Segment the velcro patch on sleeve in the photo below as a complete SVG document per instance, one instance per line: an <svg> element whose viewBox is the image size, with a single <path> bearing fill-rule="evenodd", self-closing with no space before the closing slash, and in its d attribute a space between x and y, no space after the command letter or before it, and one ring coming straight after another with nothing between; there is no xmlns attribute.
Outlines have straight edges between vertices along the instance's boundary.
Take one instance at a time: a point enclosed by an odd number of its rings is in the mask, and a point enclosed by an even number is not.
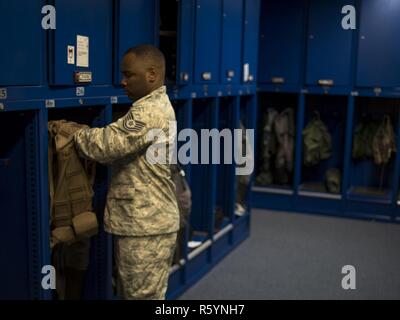
<svg viewBox="0 0 400 320"><path fill-rule="evenodd" d="M125 130L132 132L139 132L144 129L144 128L146 125L143 121L137 120L134 117L132 113L130 113L124 117L123 126Z"/></svg>

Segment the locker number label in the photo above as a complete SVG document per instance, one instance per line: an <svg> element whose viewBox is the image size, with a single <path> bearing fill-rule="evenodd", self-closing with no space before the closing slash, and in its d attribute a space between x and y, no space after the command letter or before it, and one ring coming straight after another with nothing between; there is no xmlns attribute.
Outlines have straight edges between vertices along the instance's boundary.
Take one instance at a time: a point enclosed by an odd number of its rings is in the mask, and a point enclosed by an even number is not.
<svg viewBox="0 0 400 320"><path fill-rule="evenodd" d="M0 99L7 99L7 89L5 88L0 88Z"/></svg>
<svg viewBox="0 0 400 320"><path fill-rule="evenodd" d="M85 94L85 87L77 87L76 90L76 96L84 96Z"/></svg>

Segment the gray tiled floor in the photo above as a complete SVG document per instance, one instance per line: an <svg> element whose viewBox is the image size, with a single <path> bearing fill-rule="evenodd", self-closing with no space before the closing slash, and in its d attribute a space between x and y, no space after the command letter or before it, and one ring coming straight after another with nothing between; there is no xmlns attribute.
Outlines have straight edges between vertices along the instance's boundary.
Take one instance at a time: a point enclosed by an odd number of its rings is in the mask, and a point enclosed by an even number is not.
<svg viewBox="0 0 400 320"><path fill-rule="evenodd" d="M183 294L179 299L400 299L400 225L293 213L254 210L252 214L251 236L237 248L195 285ZM356 290L344 290L341 285L344 276L341 272L344 265L354 265L356 272Z"/></svg>

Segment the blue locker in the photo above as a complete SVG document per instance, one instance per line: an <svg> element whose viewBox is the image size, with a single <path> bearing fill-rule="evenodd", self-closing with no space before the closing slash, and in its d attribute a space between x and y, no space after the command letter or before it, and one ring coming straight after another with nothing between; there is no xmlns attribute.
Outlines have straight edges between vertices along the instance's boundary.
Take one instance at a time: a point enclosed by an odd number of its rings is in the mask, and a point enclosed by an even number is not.
<svg viewBox="0 0 400 320"><path fill-rule="evenodd" d="M358 44L357 76L356 85L362 87L396 87L400 86L400 75L399 71L400 61L400 46L399 42L400 20L400 2L392 0L382 0L378 1L372 0L363 0L361 6L360 28Z"/></svg>
<svg viewBox="0 0 400 320"><path fill-rule="evenodd" d="M311 0L309 10L307 42L307 52L306 83L309 85L324 85L347 86L351 84L351 60L353 29L346 30L342 28L342 20L345 15L341 13L343 5L354 5L354 1L346 0L329 1Z"/></svg>
<svg viewBox="0 0 400 320"><path fill-rule="evenodd" d="M105 232L103 226L103 218L109 179L108 170L110 169L97 163L95 179L93 186L94 195L92 204L93 210L96 214L100 228L98 234L91 238L91 243L89 263L85 278L85 284L83 290L83 299L105 299L111 297L112 254L111 235ZM48 110L48 121L64 119L93 127L103 127L110 120L111 114L106 114L112 110L107 110L108 106L72 106L64 108L56 108Z"/></svg>
<svg viewBox="0 0 400 320"><path fill-rule="evenodd" d="M119 85L122 78L120 71L120 67L122 60L123 54L131 47L142 44L148 44L157 45L157 27L156 23L157 19L157 11L156 0L120 0L116 2L115 19L116 34L115 53L116 57L114 71L114 84Z"/></svg>
<svg viewBox="0 0 400 320"><path fill-rule="evenodd" d="M350 165L349 188L349 194L353 197L358 197L364 199L375 200L380 199L389 202L393 193L394 179L394 175L396 164L396 154L392 153L388 162L384 165L378 165L374 162L372 157L361 159L355 158L352 156ZM358 97L355 101L355 107L353 127L352 148L354 144L354 133L358 125L362 123L367 123L373 121L381 123L385 114L390 117L394 132L398 133L399 124L398 99L369 97Z"/></svg>
<svg viewBox="0 0 400 320"><path fill-rule="evenodd" d="M57 12L57 28L53 31L51 45L51 60L50 64L51 80L52 85L96 84L112 84L112 15L113 9L111 0L56 0L55 5Z"/></svg>
<svg viewBox="0 0 400 320"><path fill-rule="evenodd" d="M44 1L25 1L22 3L15 1L0 0L0 36L2 44L2 48L0 51L0 86L29 85L40 85L42 79L43 71L42 56L43 52L42 47L42 40L44 31L41 26L41 20L42 18L41 11Z"/></svg>
<svg viewBox="0 0 400 320"><path fill-rule="evenodd" d="M210 151L209 164L202 163L201 154L201 130L216 128L218 120L218 101L214 99L198 99L193 101L192 125L198 136L198 150L191 150L198 153L196 158L196 153L192 154L193 158L198 160L198 164L192 162L190 166L190 171L192 198L192 209L190 219L190 225L193 230L204 232L211 234L213 229L214 216L213 212L216 194L216 181L215 170L216 164L211 164L211 155L215 147L209 142ZM194 143L192 148L197 148Z"/></svg>
<svg viewBox="0 0 400 320"><path fill-rule="evenodd" d="M258 48L259 38L260 16L260 0L245 0L244 7L243 44L243 48L242 77L242 82L252 82L256 82L257 75L258 61ZM248 75L244 74L248 72Z"/></svg>
<svg viewBox="0 0 400 320"><path fill-rule="evenodd" d="M302 82L301 77L303 40L303 36L305 13L305 1L277 0L262 1L261 8L261 13L260 40L259 63L259 82L264 83L270 83L299 84Z"/></svg>
<svg viewBox="0 0 400 320"><path fill-rule="evenodd" d="M28 299L39 298L38 279L38 269L40 263L38 235L39 231L35 223L38 219L38 213L36 209L36 204L38 193L37 186L33 181L36 167L35 146L33 142L36 138L33 125L35 115L33 110L25 113L13 112L7 112L0 115L0 134L8 139L2 139L0 146L0 211L2 219L2 229L0 233L0 299Z"/></svg>
<svg viewBox="0 0 400 320"><path fill-rule="evenodd" d="M194 16L194 2L191 0L181 0L180 3L179 22L178 26L179 34L178 42L177 67L177 83L182 84L186 84L192 81L193 77L193 57L194 53L193 42L194 22L193 24Z"/></svg>
<svg viewBox="0 0 400 320"><path fill-rule="evenodd" d="M229 84L230 83L239 83L240 79L242 47L242 32L243 10L243 0L223 0L222 29L221 67L220 74L221 83Z"/></svg>
<svg viewBox="0 0 400 320"><path fill-rule="evenodd" d="M327 192L325 185L326 179L325 179L327 170L334 168L339 169L343 176L344 160L345 134L346 125L347 101L347 97L343 96L311 95L307 95L306 100L304 120L304 126L302 130L314 119L319 117L325 125L331 137L331 154L329 158L320 161L316 164L311 166L304 165L304 135L302 139L301 180L300 189L321 192Z"/></svg>
<svg viewBox="0 0 400 320"><path fill-rule="evenodd" d="M235 190L235 161L233 149L230 154L226 153L228 149L224 149L225 143L225 139L220 139L220 163L216 168L217 173L216 187L217 193L214 208L215 215L214 232L218 231L219 229L223 228L224 224L232 222L233 216L235 198L234 194ZM218 129L221 133L223 129L228 129L233 133L233 129L238 129L238 124L236 124L238 117L239 101L237 97L222 97L220 101ZM229 156L231 156L232 162L230 165L228 162ZM234 136L232 133L232 143L234 143Z"/></svg>
<svg viewBox="0 0 400 320"><path fill-rule="evenodd" d="M195 44L195 59L194 63L195 73L195 83L217 83L219 72L221 33L221 26L220 22L222 5L221 4L221 0L196 0L196 7Z"/></svg>
<svg viewBox="0 0 400 320"><path fill-rule="evenodd" d="M193 77L193 46L194 8L194 2L190 0L184 0L180 1L172 0L164 0L160 2L160 16L159 49L163 52L166 59L166 84L187 84L191 82Z"/></svg>

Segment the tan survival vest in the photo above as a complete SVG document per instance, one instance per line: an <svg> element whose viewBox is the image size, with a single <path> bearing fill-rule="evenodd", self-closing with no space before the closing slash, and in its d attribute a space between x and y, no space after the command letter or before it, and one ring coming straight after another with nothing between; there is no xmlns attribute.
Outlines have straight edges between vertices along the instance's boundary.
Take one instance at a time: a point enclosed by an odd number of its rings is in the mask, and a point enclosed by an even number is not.
<svg viewBox="0 0 400 320"><path fill-rule="evenodd" d="M51 248L60 243L72 243L77 240L90 237L98 233L98 223L97 218L92 209L92 204L93 192L92 185L94 181L95 171L95 163L83 159L84 166L79 158L74 146L73 136L74 132L87 126L64 120L51 121L48 123L49 137L49 146L48 150L49 162L50 221L51 227Z"/></svg>

